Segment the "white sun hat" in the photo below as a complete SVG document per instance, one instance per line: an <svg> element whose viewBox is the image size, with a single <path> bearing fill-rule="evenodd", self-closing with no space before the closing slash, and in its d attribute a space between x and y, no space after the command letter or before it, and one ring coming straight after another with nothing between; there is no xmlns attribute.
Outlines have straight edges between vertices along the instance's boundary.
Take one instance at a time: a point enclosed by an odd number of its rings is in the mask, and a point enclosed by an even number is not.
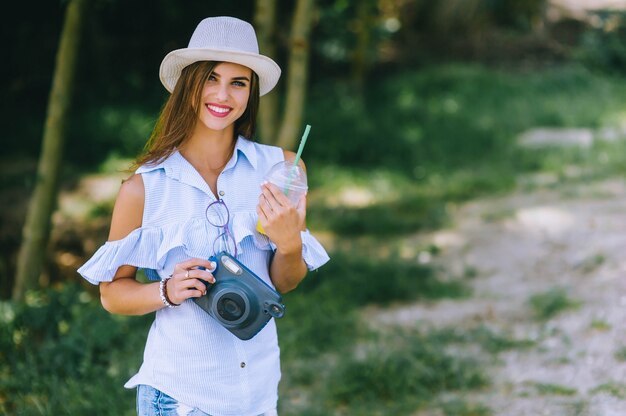
<svg viewBox="0 0 626 416"><path fill-rule="evenodd" d="M173 91L183 68L195 62L202 61L215 61L236 63L250 68L258 75L260 95L268 93L277 83L281 73L280 67L270 58L260 54L256 34L251 24L242 20L233 17L221 16L207 18L201 21L196 28L189 42L188 47L172 51L165 56L160 67L160 80L169 92Z"/></svg>

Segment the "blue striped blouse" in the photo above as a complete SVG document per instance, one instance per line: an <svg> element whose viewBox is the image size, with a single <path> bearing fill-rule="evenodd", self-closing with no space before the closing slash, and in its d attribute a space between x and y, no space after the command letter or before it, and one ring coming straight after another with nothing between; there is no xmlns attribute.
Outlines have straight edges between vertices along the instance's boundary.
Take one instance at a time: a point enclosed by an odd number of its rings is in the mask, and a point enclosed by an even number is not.
<svg viewBox="0 0 626 416"><path fill-rule="evenodd" d="M145 269L149 277L163 279L170 275L176 264L191 257L208 258L212 253L213 243L219 231L205 219L205 208L218 197L224 200L231 214L231 230L238 247L238 259L271 286L269 263L274 246L268 238L256 231L256 207L264 174L276 163L284 159L282 149L252 142L239 137L233 155L216 182L219 196L215 196L195 168L177 151L158 165L140 167L136 172L142 175L145 188L145 202L142 227L120 240L106 242L78 271L85 279L94 284L111 281L120 265L129 265ZM238 339L191 301L187 299L180 307L159 309L156 313L147 338L143 362L138 372L124 385L129 389L141 384L153 386L183 403L213 415L234 416L257 415L276 407L280 368L276 326L273 319L252 339L245 341ZM311 271L329 261L326 251L308 231L302 232L304 262Z"/></svg>

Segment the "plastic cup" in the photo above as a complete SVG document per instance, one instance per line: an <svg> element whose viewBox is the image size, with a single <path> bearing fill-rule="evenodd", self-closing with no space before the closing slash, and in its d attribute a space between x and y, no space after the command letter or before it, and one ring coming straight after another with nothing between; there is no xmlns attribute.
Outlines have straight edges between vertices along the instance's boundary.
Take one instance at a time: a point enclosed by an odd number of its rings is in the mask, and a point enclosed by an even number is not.
<svg viewBox="0 0 626 416"><path fill-rule="evenodd" d="M306 172L298 165L294 165L292 161L282 161L272 166L265 176L265 180L277 186L286 195L293 206L296 207L303 195L305 195L308 189ZM256 230L265 235L265 231L258 220Z"/></svg>

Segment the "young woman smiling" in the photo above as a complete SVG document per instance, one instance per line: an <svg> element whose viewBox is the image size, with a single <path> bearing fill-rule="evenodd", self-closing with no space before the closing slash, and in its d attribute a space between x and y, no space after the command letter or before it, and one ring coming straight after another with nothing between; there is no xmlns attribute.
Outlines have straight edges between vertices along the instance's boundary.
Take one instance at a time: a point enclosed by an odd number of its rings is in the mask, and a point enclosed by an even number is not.
<svg viewBox="0 0 626 416"><path fill-rule="evenodd" d="M160 70L161 82L170 93L143 154L136 161L134 174L122 184L113 212L108 240L78 272L90 282L99 285L103 307L111 313L133 315L156 312L147 338L142 366L124 386L137 389L137 414L142 415L186 415L239 416L276 415L280 366L276 325L272 319L254 338L245 341L236 337L191 300L206 295L208 285L215 283L215 266L209 259L224 232L207 221L207 209L216 201L228 208L227 230L232 239L223 249L232 249L237 259L269 285L284 293L294 289L310 270L318 268L329 260L327 253L305 227L306 196L295 207L279 189L263 180L264 174L275 164L293 156L292 152L254 142L259 97L273 89L280 76L280 69L274 60L259 54L255 31L247 22L230 17L215 17L202 20L193 33L188 47L170 52L163 60ZM136 279L138 269L143 269L151 283ZM261 221L266 235L255 230L257 220Z"/></svg>

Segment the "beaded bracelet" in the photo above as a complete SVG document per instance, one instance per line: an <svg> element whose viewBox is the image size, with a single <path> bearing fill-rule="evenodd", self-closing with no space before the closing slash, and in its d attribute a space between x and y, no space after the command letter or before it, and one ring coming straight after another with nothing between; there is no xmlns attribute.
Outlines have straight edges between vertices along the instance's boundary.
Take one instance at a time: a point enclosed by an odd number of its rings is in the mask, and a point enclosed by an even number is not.
<svg viewBox="0 0 626 416"><path fill-rule="evenodd" d="M163 280L161 280L159 290L160 297L164 305L168 307L169 308L180 306L180 304L176 304L170 301L167 294L167 281L171 278L167 278Z"/></svg>

